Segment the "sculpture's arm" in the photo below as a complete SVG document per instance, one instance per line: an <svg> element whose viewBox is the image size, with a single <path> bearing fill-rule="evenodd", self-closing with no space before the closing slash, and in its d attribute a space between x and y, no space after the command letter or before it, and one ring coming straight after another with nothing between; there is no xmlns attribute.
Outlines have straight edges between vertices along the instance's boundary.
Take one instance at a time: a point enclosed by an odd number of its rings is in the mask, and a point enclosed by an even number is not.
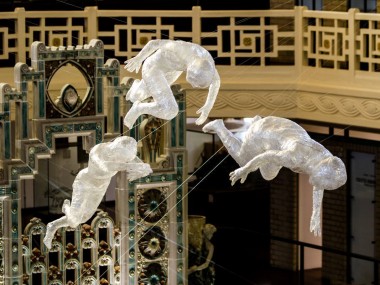
<svg viewBox="0 0 380 285"><path fill-rule="evenodd" d="M324 191L323 189L319 189L315 187L313 187L313 206L311 219L310 224L310 230L312 233L313 231L315 236L321 236L320 218L320 214L321 210L323 197Z"/></svg>
<svg viewBox="0 0 380 285"><path fill-rule="evenodd" d="M220 86L220 78L219 74L217 70L215 70L215 72L213 80L209 87L209 90L208 95L205 104L195 113L200 114L201 114L197 120L196 119L196 124L199 125L203 124L206 120L211 110L212 109L218 94Z"/></svg>
<svg viewBox="0 0 380 285"><path fill-rule="evenodd" d="M286 161L286 157L292 154L287 151L270 150L256 156L243 166L230 173L231 184L234 185L237 180L241 179L241 183L244 183L249 173L255 171L264 163L270 165L276 173L282 166L287 166L284 162L284 157ZM239 154L244 156L244 153ZM245 155L249 155L248 153Z"/></svg>
<svg viewBox="0 0 380 285"><path fill-rule="evenodd" d="M206 258L206 261L202 264L198 266L196 265L193 266L188 269L188 274L190 274L196 271L200 271L205 269L208 268L209 265L212 259L214 251L214 245L208 240L206 240L206 247L208 251L208 254Z"/></svg>
<svg viewBox="0 0 380 285"><path fill-rule="evenodd" d="M150 40L136 56L130 59L125 61L125 69L126 69L131 72L135 71L137 73L142 65L143 61L156 51L168 43L169 40L163 40L158 39L154 40Z"/></svg>

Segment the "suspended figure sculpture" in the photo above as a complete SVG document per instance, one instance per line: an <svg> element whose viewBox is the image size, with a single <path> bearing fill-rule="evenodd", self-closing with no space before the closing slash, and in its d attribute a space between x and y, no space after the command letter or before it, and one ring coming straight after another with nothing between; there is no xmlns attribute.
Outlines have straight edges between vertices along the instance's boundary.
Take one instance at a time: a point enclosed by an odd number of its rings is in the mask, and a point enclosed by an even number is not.
<svg viewBox="0 0 380 285"><path fill-rule="evenodd" d="M186 72L186 80L195 88L209 88L208 95L205 104L196 112L201 116L196 120L196 124L200 125L204 123L208 116L215 102L220 86L220 78L215 66L214 60L208 51L202 47L196 44L188 42L171 40L150 40L144 47L135 57L125 61L125 68L131 72L136 71L137 73L142 65L142 79L134 81L125 98L134 103L124 118L124 124L130 129L141 114L149 114L161 119L169 120L175 117L178 113L179 109L170 87L178 78L184 72ZM149 102L142 102L149 97L154 98Z"/></svg>
<svg viewBox="0 0 380 285"><path fill-rule="evenodd" d="M239 165L241 167L230 173L230 179L233 185L240 179L241 183L244 183L249 173L259 169L264 179L271 180L275 178L283 166L295 172L308 174L310 183L313 187L313 204L312 215L310 225L310 231L317 235L321 235L320 220L320 214L324 190L334 190L345 184L347 179L346 169L344 164L341 159L333 155L324 147L321 144L310 138L306 131L300 126L293 121L283 118L271 116L263 118L257 116L252 119L252 123L246 131L242 140L233 135L225 126L222 120L214 120L204 126L202 131L216 133L220 138L229 153Z"/></svg>
<svg viewBox="0 0 380 285"><path fill-rule="evenodd" d="M62 211L65 215L58 219L48 223L45 237L43 241L47 248L50 249L55 232L60 228L69 226L74 228L90 219L97 209L108 187L112 177L119 171L127 171L127 179L131 181L149 175L152 171L150 165L141 161L136 155L137 151L137 143L133 138L126 136L121 136L111 142L101 143L94 146L89 153L89 159L88 166L80 171L77 175L73 183L73 191L71 205L68 199L65 200L62 207Z"/></svg>

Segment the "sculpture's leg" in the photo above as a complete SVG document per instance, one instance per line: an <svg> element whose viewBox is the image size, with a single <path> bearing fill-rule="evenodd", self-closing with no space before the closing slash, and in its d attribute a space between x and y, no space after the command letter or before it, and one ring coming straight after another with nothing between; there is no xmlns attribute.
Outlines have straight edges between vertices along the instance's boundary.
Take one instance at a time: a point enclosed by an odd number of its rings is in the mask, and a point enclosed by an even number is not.
<svg viewBox="0 0 380 285"><path fill-rule="evenodd" d="M140 86L141 80L136 79L136 80L133 81L132 85L128 91L126 95L126 100L129 101L127 100L134 102L135 94L139 88Z"/></svg>
<svg viewBox="0 0 380 285"><path fill-rule="evenodd" d="M178 113L178 106L172 94L170 97L162 99L161 101L157 102L156 101L147 103L143 103L136 101L126 115L124 119L124 123L127 127L131 129L134 123L140 115L145 114L151 115L158 118L166 120L170 120L174 118Z"/></svg>
<svg viewBox="0 0 380 285"><path fill-rule="evenodd" d="M68 224L68 220L66 216L64 216L52 222L48 223L46 231L46 234L43 240L44 243L47 248L49 249L51 248L52 240L54 237L55 232L60 228L62 227L66 227L70 224Z"/></svg>
<svg viewBox="0 0 380 285"><path fill-rule="evenodd" d="M151 96L146 86L145 80L140 80L136 79L133 83L126 96L126 100L128 100L132 102L141 101L142 101L150 97L152 97Z"/></svg>
<svg viewBox="0 0 380 285"><path fill-rule="evenodd" d="M324 190L322 189L318 189L315 187L313 187L313 206L311 219L310 224L310 231L315 233L313 234L317 236L321 236L320 215L322 204Z"/></svg>
<svg viewBox="0 0 380 285"><path fill-rule="evenodd" d="M171 81L178 77L180 73L176 72L163 73L160 69L156 68L147 73L144 78L148 92L152 95L153 101L148 103L142 103L138 105L139 112L144 114L148 114L161 119L170 120L174 118L178 113L179 109L177 103L170 86L173 82Z"/></svg>
<svg viewBox="0 0 380 285"><path fill-rule="evenodd" d="M133 125L141 114L138 110L138 107L137 107L140 103L141 102L138 101L134 102L131 108L126 115L123 122L125 126L126 126L130 129L132 129Z"/></svg>
<svg viewBox="0 0 380 285"><path fill-rule="evenodd" d="M173 72L168 72L165 74L165 78L170 86L176 81L183 72L181 71L171 71Z"/></svg>
<svg viewBox="0 0 380 285"><path fill-rule="evenodd" d="M173 95L169 96L171 97L166 97L166 98L158 102L146 103L141 103L139 107L142 113L152 115L152 116L166 120L170 120L174 118L178 113L179 109L176 101Z"/></svg>
<svg viewBox="0 0 380 285"><path fill-rule="evenodd" d="M246 159L245 159L239 155L241 150L242 142L229 131L225 126L223 122L223 120L219 119L218 120L214 120L206 124L202 129L204 132L215 133L216 133L226 148L228 152L232 157L240 166L244 166L245 162L246 164Z"/></svg>
<svg viewBox="0 0 380 285"><path fill-rule="evenodd" d="M66 199L65 199L62 205L62 212L66 215L68 215L70 207L70 200Z"/></svg>
<svg viewBox="0 0 380 285"><path fill-rule="evenodd" d="M158 118L162 119L169 120L173 119L178 113L178 106L170 87L166 80L165 75L159 70L154 70L146 74L143 73L143 79L145 83L143 88L146 94L150 94L153 99L152 102L144 102L136 101L126 115L124 119L124 123L130 130L133 125L140 115L144 114L151 115Z"/></svg>

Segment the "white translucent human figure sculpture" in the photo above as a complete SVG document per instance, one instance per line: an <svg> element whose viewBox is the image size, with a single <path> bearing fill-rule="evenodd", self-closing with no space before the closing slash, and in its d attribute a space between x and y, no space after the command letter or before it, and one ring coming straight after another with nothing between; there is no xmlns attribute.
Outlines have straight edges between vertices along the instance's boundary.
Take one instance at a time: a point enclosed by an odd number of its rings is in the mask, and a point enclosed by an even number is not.
<svg viewBox="0 0 380 285"><path fill-rule="evenodd" d="M321 209L324 190L334 190L345 184L347 179L346 168L342 160L337 157L332 155L324 146L312 139L303 128L294 122L288 119L272 116L264 117L256 116L252 120L250 125L244 135L242 140L239 139L226 128L222 120L214 120L204 126L202 131L215 133L218 135L228 152L239 165L241 167L230 173L230 179L233 185L240 179L241 183L244 183L249 173L259 169L264 179L271 180L275 178L282 167L286 167L295 172L308 174L310 183L313 187L313 206L310 227L310 231L319 236L321 235L320 218Z"/></svg>
<svg viewBox="0 0 380 285"><path fill-rule="evenodd" d="M208 95L205 104L196 112L201 116L196 120L196 124L200 125L204 123L208 116L215 102L220 86L220 78L213 59L209 52L198 44L176 40L150 40L137 55L129 60L125 61L125 68L131 72L136 71L137 73L142 65L142 79L134 81L125 98L134 103L124 118L124 124L130 129L141 114L149 114L161 119L169 120L175 117L178 113L179 109L170 87L178 78L184 72L186 72L186 80L191 84L193 88L208 88ZM154 99L149 102L141 102L150 97Z"/></svg>
<svg viewBox="0 0 380 285"><path fill-rule="evenodd" d="M88 166L80 171L77 175L73 183L73 191L71 203L67 198L62 205L62 211L65 215L58 219L48 223L45 237L43 241L47 248L50 249L55 232L60 228L69 226L74 228L90 219L96 211L108 187L112 177L119 171L127 171L127 179L131 181L149 175L152 171L150 165L141 161L136 155L137 151L137 143L133 138L126 136L121 136L110 142L101 143L94 146L89 153L89 159Z"/></svg>

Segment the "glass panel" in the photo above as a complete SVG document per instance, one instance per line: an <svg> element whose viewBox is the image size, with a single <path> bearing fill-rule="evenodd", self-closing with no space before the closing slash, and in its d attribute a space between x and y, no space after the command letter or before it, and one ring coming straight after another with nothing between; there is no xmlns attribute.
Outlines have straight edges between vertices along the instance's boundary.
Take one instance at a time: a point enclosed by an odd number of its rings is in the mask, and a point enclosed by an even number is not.
<svg viewBox="0 0 380 285"><path fill-rule="evenodd" d="M361 10L359 11L364 11L365 5L364 1L365 2L366 1L360 0L351 0L350 3L350 8L357 8Z"/></svg>
<svg viewBox="0 0 380 285"><path fill-rule="evenodd" d="M366 12L376 12L377 10L377 0L365 0L367 1L359 0L351 0L350 3L350 8L357 8L361 10L359 11Z"/></svg>
<svg viewBox="0 0 380 285"><path fill-rule="evenodd" d="M323 0L303 0L299 2L301 2L301 6L305 6L310 10L322 10L323 8Z"/></svg>
<svg viewBox="0 0 380 285"><path fill-rule="evenodd" d="M371 12L375 13L377 10L377 0L367 0L367 12Z"/></svg>
<svg viewBox="0 0 380 285"><path fill-rule="evenodd" d="M374 281L374 264L371 262L355 258L351 258L351 264L352 272L351 277L353 282L350 284L370 285L374 284L373 279Z"/></svg>
<svg viewBox="0 0 380 285"><path fill-rule="evenodd" d="M350 171L351 199L351 249L353 253L361 254L366 256L373 257L375 252L374 241L375 234L374 231L374 218L375 208L374 204L375 192L375 154L364 153L360 152L352 152L350 163L351 167ZM371 284L374 279L374 264L370 262L351 258L351 276L354 284Z"/></svg>

